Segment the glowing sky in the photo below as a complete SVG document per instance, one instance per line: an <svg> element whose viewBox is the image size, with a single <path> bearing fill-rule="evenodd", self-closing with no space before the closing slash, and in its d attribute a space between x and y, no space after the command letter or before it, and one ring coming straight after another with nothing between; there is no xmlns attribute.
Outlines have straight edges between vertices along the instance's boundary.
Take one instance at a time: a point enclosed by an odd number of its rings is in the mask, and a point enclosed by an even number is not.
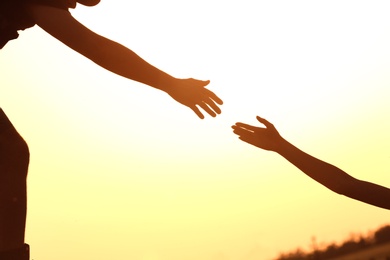
<svg viewBox="0 0 390 260"><path fill-rule="evenodd" d="M363 204L332 193L308 178L277 154L266 152L241 142L232 134L230 126L238 121L256 124L255 116L260 115L272 122L286 139L307 152L339 167L358 178L390 186L390 101L390 22L388 1L218 1L149 0L138 1L104 0L94 8L80 7L71 11L74 16L96 32L126 45L154 65L176 77L210 79L209 88L224 100L223 114L215 118L200 120L188 109L176 103L162 92L111 74L64 46L37 27L22 32L19 39L8 44L1 52L0 104L29 144L31 153L29 180L29 205L26 240L32 247L31 259L51 259L222 260L253 260L275 258L279 253L309 246L314 236L319 243L340 242L352 233L365 233L387 223L390 218L388 211Z"/></svg>

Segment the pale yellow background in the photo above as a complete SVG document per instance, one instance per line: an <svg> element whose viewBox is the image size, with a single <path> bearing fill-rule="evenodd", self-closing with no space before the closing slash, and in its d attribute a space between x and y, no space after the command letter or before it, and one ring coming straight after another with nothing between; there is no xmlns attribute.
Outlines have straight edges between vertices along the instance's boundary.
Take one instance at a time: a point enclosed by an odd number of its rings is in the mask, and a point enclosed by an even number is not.
<svg viewBox="0 0 390 260"><path fill-rule="evenodd" d="M319 245L346 240L351 233L366 233L390 222L390 212L334 194L307 177L277 154L266 152L239 141L229 127L237 121L256 124L255 116L260 115L272 121L283 136L306 152L334 164L358 178L390 186L390 3L386 1L315 1L145 0L139 1L104 0L94 8L79 7L71 13L90 28L129 47L153 64L177 77L191 77L211 80L209 87L225 101L222 116L200 120L188 109L176 103L162 92L111 74L64 46L37 27L22 32L19 39L8 44L1 52L0 104L30 145L31 161L28 182L29 202L26 241L31 244L33 260L106 259L162 260L246 260L273 259L280 253L300 247L308 250L314 236Z"/></svg>

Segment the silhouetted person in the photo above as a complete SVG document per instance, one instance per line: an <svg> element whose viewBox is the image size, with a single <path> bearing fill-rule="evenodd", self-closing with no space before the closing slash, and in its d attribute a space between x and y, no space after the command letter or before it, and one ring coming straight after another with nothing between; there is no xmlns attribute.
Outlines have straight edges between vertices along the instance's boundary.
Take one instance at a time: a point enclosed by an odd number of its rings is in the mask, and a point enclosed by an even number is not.
<svg viewBox="0 0 390 260"><path fill-rule="evenodd" d="M266 127L257 127L242 123L237 123L232 126L233 132L239 136L239 139L262 149L276 152L282 156L298 168L308 176L325 186L329 189L337 193L381 208L390 209L390 189L376 184L356 179L340 169L330 164L320 160L302 151L290 143L282 137L271 123L260 117L256 119Z"/></svg>
<svg viewBox="0 0 390 260"><path fill-rule="evenodd" d="M218 106L222 104L222 100L212 92L204 87L210 82L193 79L178 79L158 69L145 61L132 51L124 46L97 34L87 28L76 20L67 9L75 8L77 3L89 6L97 5L101 0L0 0L0 49L4 47L7 42L18 37L18 31L37 25L54 37L72 49L104 68L116 74L145 84L165 92L178 102L192 109L199 118L204 118L201 109L213 117L222 112ZM0 239L0 260L23 260L28 259L28 245L24 245L24 240L26 209L26 180L29 157L28 147L1 109L0 114Z"/></svg>
<svg viewBox="0 0 390 260"><path fill-rule="evenodd" d="M29 251L28 245L24 245L25 222L26 214L26 182L29 160L29 151L26 143L21 137L6 116L2 109L0 109L0 250L0 260L11 260L28 259Z"/></svg>

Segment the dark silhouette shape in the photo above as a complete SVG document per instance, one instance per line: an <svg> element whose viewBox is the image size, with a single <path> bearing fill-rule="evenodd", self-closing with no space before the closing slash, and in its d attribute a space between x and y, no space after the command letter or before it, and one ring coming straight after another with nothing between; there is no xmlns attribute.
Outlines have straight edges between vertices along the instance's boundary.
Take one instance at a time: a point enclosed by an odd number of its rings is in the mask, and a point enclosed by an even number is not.
<svg viewBox="0 0 390 260"><path fill-rule="evenodd" d="M29 162L29 150L26 143L13 126L1 108L0 108L0 250L0 259L4 260L13 259L28 259L28 246L24 244L25 223L26 213L26 180Z"/></svg>
<svg viewBox="0 0 390 260"><path fill-rule="evenodd" d="M0 4L0 47L3 47L8 41L18 37L17 31L31 27L36 24L48 33L72 49L88 58L100 66L116 74L132 80L137 81L166 92L175 100L193 110L199 118L203 119L204 117L199 107L211 116L215 117L216 115L221 113L219 106L223 103L221 99L211 91L205 88L210 82L194 79L178 79L162 71L148 63L131 50L120 44L99 35L89 29L77 21L67 9L72 8L76 6L76 0L3 0ZM89 5L97 4L100 0L83 0L77 2Z"/></svg>
<svg viewBox="0 0 390 260"><path fill-rule="evenodd" d="M232 126L233 132L239 136L239 139L262 149L276 152L282 156L298 168L308 176L333 191L337 193L362 202L386 209L390 209L390 189L376 184L356 179L340 169L326 162L320 160L302 151L290 143L282 137L271 123L257 115L257 120L266 127L258 127L242 123L237 123Z"/></svg>
<svg viewBox="0 0 390 260"><path fill-rule="evenodd" d="M389 253L388 249L390 244L390 225L385 225L373 233L372 232L367 236L359 235L355 235L344 241L340 244L333 243L323 246L319 249L315 249L308 252L305 252L299 248L287 253L282 253L274 260L314 260L312 259L324 260L333 259L345 256L350 257L347 259L355 259L354 256L359 259L363 259L362 256L356 257L357 254L364 253L366 259L388 259Z"/></svg>
<svg viewBox="0 0 390 260"><path fill-rule="evenodd" d="M375 242L378 244L387 243L390 241L390 226L388 225L386 226L385 226L375 232L374 235Z"/></svg>
<svg viewBox="0 0 390 260"><path fill-rule="evenodd" d="M205 88L210 82L191 78L187 79L176 78L153 66L144 60L131 50L118 43L99 35L87 28L76 20L67 9L75 8L77 3L89 6L97 5L101 0L0 0L0 49L4 47L9 41L18 38L18 31L37 25L54 37L72 49L104 68L118 75L150 86L165 92L179 103L188 107L200 118L205 118L201 110L213 117L221 113L219 106L223 103L221 99L211 91ZM28 259L28 245L24 245L24 240L26 209L26 180L28 164L28 149L26 144L16 131L4 113L1 110L0 147L1 152L0 165L0 259L7 260Z"/></svg>

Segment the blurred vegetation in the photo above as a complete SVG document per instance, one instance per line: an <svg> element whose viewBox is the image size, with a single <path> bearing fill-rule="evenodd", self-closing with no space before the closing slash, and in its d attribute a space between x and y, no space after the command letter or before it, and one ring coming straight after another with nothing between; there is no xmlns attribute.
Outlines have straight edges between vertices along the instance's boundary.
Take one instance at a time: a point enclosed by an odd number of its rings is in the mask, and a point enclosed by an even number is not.
<svg viewBox="0 0 390 260"><path fill-rule="evenodd" d="M390 242L390 225L386 225L373 232L366 236L360 235L351 235L351 237L339 245L332 243L328 245L318 248L315 242L315 238L312 239L311 251L306 252L299 248L291 252L285 253L280 254L275 260L325 260L338 257L372 247L385 243Z"/></svg>

